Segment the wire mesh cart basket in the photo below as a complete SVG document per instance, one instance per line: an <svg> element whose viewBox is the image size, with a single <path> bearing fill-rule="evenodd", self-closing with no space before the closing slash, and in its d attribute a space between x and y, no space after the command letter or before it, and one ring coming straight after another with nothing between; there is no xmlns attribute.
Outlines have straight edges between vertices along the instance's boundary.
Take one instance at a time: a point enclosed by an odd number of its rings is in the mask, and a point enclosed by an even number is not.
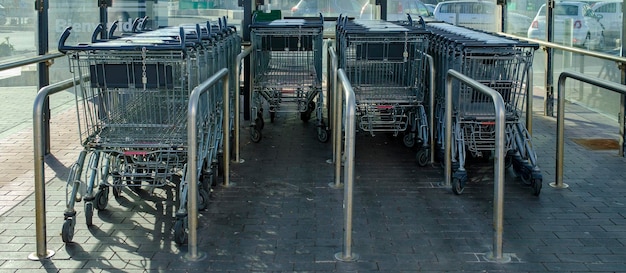
<svg viewBox="0 0 626 273"><path fill-rule="evenodd" d="M188 183L198 183L198 209L204 209L208 206L211 187L216 184L217 168L223 140L221 123L224 116L223 106L222 81L218 84L200 100L198 117L195 121L197 128L198 181L187 181L188 145L187 119L189 96L193 89L221 68L233 68L234 61L241 48L239 37L232 28L216 26L207 21L207 25L193 25L165 28L107 40L95 40L88 44L64 45L71 32L71 28L67 28L59 41L59 50L68 56L71 71L78 84L75 90L80 138L83 148L68 177L65 217L61 235L64 242L72 242L76 220L75 203L84 200L85 224L92 225L93 211L106 209L110 193L119 198L126 187L136 192L143 188L151 190L169 185L176 185L178 207L173 231L175 243L184 244L187 239L187 197Z"/></svg>
<svg viewBox="0 0 626 273"><path fill-rule="evenodd" d="M282 112L298 113L302 122L308 122L313 114L316 119L316 131L318 140L325 143L328 139L328 134L323 118L322 68L323 26L323 18L287 19L277 19L269 20L265 17L255 16L251 25L251 41L253 46L251 71L253 80L253 88L251 96L252 105L250 111L253 118L251 125L251 140L258 143L262 138L262 130L264 126L264 105L268 109L270 121L274 122L277 113Z"/></svg>
<svg viewBox="0 0 626 273"><path fill-rule="evenodd" d="M507 167L512 166L525 184L530 185L535 195L539 195L542 185L542 175L537 163L536 154L532 147L531 137L523 121L527 96L531 86L529 80L534 52L539 45L444 23L430 23L426 26L433 34L431 41L430 53L435 59L436 72L443 76L449 69L453 69L499 92L505 102L506 114L506 157ZM453 114L452 175L452 191L461 195L468 180L465 164L468 154L474 157L489 157L495 146L495 110L488 97L462 83L453 82L452 91ZM444 131L445 77L439 76L436 85L436 137L441 159L444 146Z"/></svg>
<svg viewBox="0 0 626 273"><path fill-rule="evenodd" d="M344 69L354 89L357 107L357 128L374 136L378 132L384 132L403 137L403 143L408 147L417 147L422 159L417 161L423 166L427 164L429 157L429 129L424 99L428 93L429 72L426 55L429 44L428 40L430 33L422 26L374 20L349 20L345 17L339 19L337 26L337 51L339 67Z"/></svg>

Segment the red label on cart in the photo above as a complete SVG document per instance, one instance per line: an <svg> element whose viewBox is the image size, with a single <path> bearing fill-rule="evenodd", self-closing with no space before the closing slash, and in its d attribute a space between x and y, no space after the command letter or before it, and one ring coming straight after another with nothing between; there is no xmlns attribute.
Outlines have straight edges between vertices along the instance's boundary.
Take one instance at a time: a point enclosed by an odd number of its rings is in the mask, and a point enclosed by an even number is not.
<svg viewBox="0 0 626 273"><path fill-rule="evenodd" d="M126 151L125 150L124 155L131 156L136 156L141 155L139 156L144 156L148 154L148 152L144 151Z"/></svg>

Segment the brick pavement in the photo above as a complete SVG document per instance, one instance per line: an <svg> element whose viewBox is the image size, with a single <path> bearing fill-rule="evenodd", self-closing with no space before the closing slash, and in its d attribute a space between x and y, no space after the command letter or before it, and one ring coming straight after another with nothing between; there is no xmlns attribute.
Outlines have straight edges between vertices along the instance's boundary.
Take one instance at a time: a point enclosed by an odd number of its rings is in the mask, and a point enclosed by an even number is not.
<svg viewBox="0 0 626 273"><path fill-rule="evenodd" d="M65 184L62 179L78 153L77 135L69 114L53 119L53 157L47 157L48 248L57 252L51 259L41 262L30 261L26 257L35 250L34 201L32 194L32 133L26 129L1 140L0 156L2 181L11 180L0 188L3 212L0 218L0 272L351 272L626 272L626 191L623 186L625 159L618 156L616 151L591 151L572 142L572 138L598 136L605 132L614 136L615 128L598 117L575 105L567 105L568 121L566 130L565 181L571 186L566 189L552 189L547 184L555 178L555 119L541 116L541 103L538 97L535 106L534 141L545 182L541 196L535 197L508 169L505 193L504 252L512 256L510 263L488 263L484 256L492 250L492 171L486 163L477 162L469 169L470 181L462 196L456 196L448 189L437 187L443 176L439 166L419 168L415 164L413 152L403 148L400 141L384 134L373 137L362 135L357 136L353 249L361 258L356 262L338 262L332 256L342 249L343 235L342 190L331 189L333 167L325 161L331 157L331 145L317 142L312 124L304 124L292 115L280 115L274 123L266 123L263 140L257 144L248 142L247 131L242 131L242 156L246 163L232 165L231 180L236 186L227 188L218 186L213 193L209 209L202 212L199 225L199 250L207 254L205 261L186 262L182 259L188 248L175 246L171 232L173 221L175 188L156 189L153 195L125 190L119 200L110 199L108 210L97 212L91 229L86 228L80 202L74 244L63 244L59 235L65 199Z"/></svg>

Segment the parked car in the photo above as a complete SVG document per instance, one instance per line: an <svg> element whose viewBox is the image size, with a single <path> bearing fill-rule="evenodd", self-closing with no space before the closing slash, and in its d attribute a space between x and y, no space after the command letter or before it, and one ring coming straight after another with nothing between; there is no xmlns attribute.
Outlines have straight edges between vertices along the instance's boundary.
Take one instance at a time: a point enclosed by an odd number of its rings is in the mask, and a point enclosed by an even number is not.
<svg viewBox="0 0 626 273"><path fill-rule="evenodd" d="M388 0L387 3L387 21L400 21L407 20L407 14L410 14L413 18L417 18L418 16L427 17L432 17L432 13L430 12L428 8L425 4L418 0ZM367 2L363 5L361 9L359 18L364 19L373 19L373 5Z"/></svg>
<svg viewBox="0 0 626 273"><path fill-rule="evenodd" d="M557 2L553 11L554 17L554 42L569 44L570 42L565 33L571 32L565 30L569 20L572 22L571 39L572 46L583 47L599 50L603 49L605 44L604 29L603 25L599 21L600 17L596 15L589 5L583 2ZM546 40L546 6L545 4L540 7L527 32L529 38Z"/></svg>
<svg viewBox="0 0 626 273"><path fill-rule="evenodd" d="M364 0L319 0L321 1L313 0L301 0L291 8L292 16L318 16L320 12L325 17L332 17L340 15L355 16L359 13Z"/></svg>
<svg viewBox="0 0 626 273"><path fill-rule="evenodd" d="M434 14L434 10L436 6L436 4L425 4L431 14Z"/></svg>
<svg viewBox="0 0 626 273"><path fill-rule="evenodd" d="M527 36L528 27L532 24L533 19L527 16L517 13L511 12L507 12L506 16L505 25L505 32L508 33L520 36Z"/></svg>
<svg viewBox="0 0 626 273"><path fill-rule="evenodd" d="M610 1L598 2L592 5L593 10L596 15L601 16L599 22L605 27L604 32L605 38L614 41L617 39L620 39L621 35L623 18L622 7L623 4L621 0L614 0Z"/></svg>
<svg viewBox="0 0 626 273"><path fill-rule="evenodd" d="M434 11L434 16L435 20L447 22L451 24L463 26L471 28L493 32L497 31L496 6L494 2L476 1L460 0L462 1L448 1L438 3Z"/></svg>

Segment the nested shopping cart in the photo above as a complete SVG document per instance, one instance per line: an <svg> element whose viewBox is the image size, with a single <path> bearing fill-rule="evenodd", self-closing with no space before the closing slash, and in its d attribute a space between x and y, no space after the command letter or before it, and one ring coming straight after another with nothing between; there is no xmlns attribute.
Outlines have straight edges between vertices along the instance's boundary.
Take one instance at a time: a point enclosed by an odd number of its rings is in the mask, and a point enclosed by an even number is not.
<svg viewBox="0 0 626 273"><path fill-rule="evenodd" d="M254 17L250 27L253 50L251 72L253 76L253 82L251 115L254 119L251 124L251 140L258 143L262 138L262 130L264 126L264 109L268 109L270 121L274 122L277 113L284 112L299 113L302 122L308 122L313 114L316 119L316 131L318 140L325 143L328 139L328 134L323 118L322 68L323 18L291 19L281 19L265 20L267 16L260 14Z"/></svg>
<svg viewBox="0 0 626 273"><path fill-rule="evenodd" d="M71 28L66 29L59 42L59 50L68 56L71 71L78 83L76 90L76 104L81 143L84 148L76 163L72 166L68 180L67 206L61 235L64 242L72 242L76 218L75 203L84 200L84 209L87 225L92 225L93 209L104 210L107 206L110 191L117 198L126 187L136 191L142 188L154 189L171 184L178 187L176 220L174 226L174 241L182 245L187 240L187 193L188 183L198 183L199 209L207 208L212 184L211 178L218 151L221 145L221 119L224 99L219 84L201 98L196 121L198 150L198 181L187 181L188 155L187 115L190 92L201 82L211 76L211 72L230 65L226 54L238 54L235 49L228 51L216 46L212 46L209 40L218 38L208 35L207 27L168 27L140 37L127 36L123 38L73 46L64 45L71 32ZM239 39L229 36L224 36L219 39Z"/></svg>
<svg viewBox="0 0 626 273"><path fill-rule="evenodd" d="M402 135L404 144L408 147L418 147L418 163L423 166L429 161L429 129L424 99L428 93L429 72L426 55L428 47L429 32L422 26L374 20L349 20L345 17L340 19L337 25L337 51L339 67L344 69L354 89L357 107L357 121L359 129L374 136L377 132L387 132L397 136Z"/></svg>
<svg viewBox="0 0 626 273"><path fill-rule="evenodd" d="M502 97L505 103L507 166L512 166L526 184L530 185L535 195L539 195L542 185L542 177L532 145L531 137L523 122L523 117L528 93L530 89L529 74L531 70L534 52L539 45L484 32L443 23L430 23L426 26L432 33L430 52L435 59L436 69L439 74L436 91L436 125L437 145L440 151L444 152L445 74L449 69L453 69L497 91ZM460 82L453 82L452 89L453 118L452 169L452 189L457 195L462 193L468 180L465 164L468 154L474 157L489 157L495 148L495 110L489 97Z"/></svg>

